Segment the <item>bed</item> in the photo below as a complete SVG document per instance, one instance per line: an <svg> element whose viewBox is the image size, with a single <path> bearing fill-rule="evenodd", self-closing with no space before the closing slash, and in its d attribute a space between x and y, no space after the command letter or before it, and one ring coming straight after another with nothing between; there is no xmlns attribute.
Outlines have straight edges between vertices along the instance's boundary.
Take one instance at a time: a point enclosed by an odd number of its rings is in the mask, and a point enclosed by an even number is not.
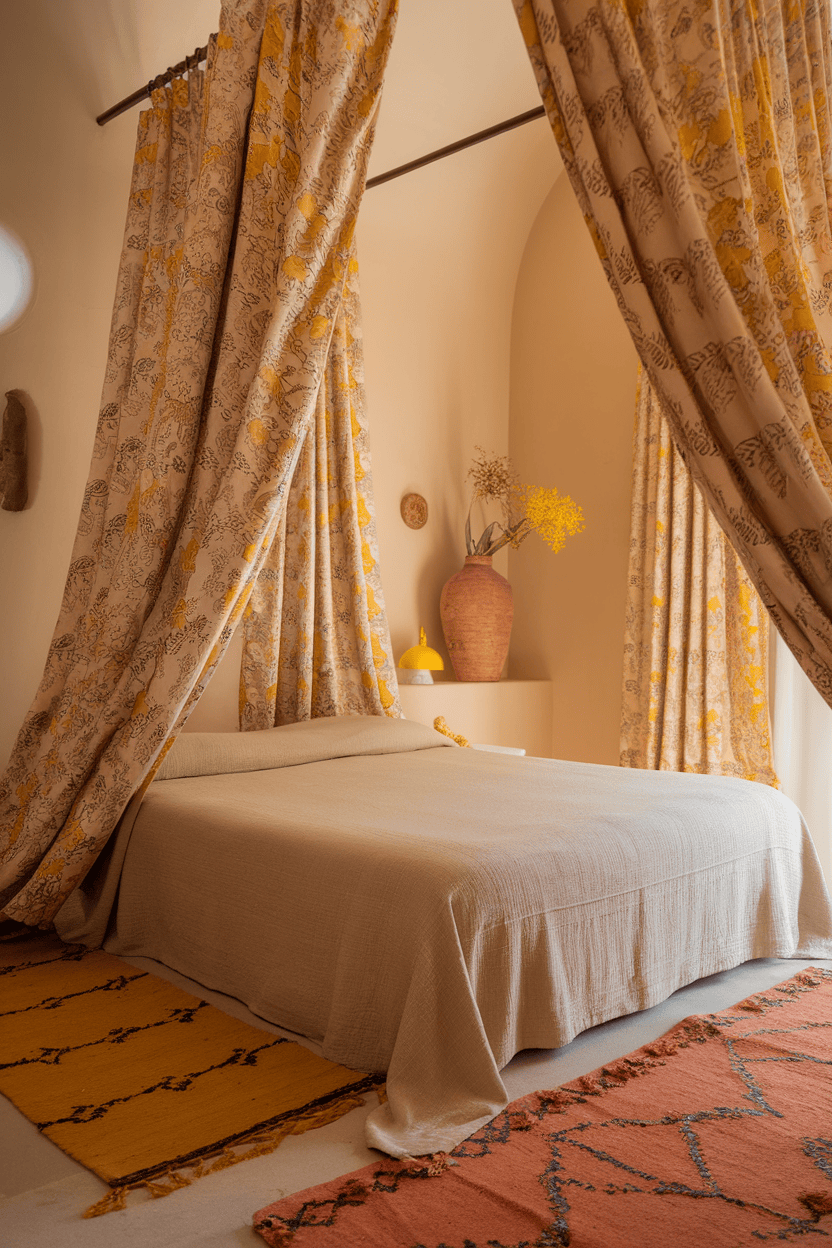
<svg viewBox="0 0 832 1248"><path fill-rule="evenodd" d="M107 853L59 913L56 925L63 939L101 945L115 954L151 957L208 987L238 998L258 1015L321 1044L324 1056L360 1071L387 1072L387 1100L367 1118L367 1143L396 1157L448 1150L499 1112L508 1100L499 1072L520 1049L560 1047L589 1026L654 1005L687 983L758 957L832 957L832 909L811 839L797 807L776 790L747 781L483 753L463 748L412 720L344 717L243 734L181 734L141 803L128 807Z"/></svg>

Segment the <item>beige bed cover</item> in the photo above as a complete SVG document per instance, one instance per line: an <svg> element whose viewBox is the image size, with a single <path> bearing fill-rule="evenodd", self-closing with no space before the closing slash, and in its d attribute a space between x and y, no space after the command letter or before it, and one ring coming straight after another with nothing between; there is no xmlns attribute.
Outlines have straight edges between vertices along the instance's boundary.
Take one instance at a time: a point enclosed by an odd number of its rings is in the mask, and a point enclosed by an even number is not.
<svg viewBox="0 0 832 1248"><path fill-rule="evenodd" d="M522 1048L561 1046L587 1027L651 1006L689 982L758 957L832 957L832 910L811 839L797 807L774 789L746 781L499 755L457 748L430 729L404 720L347 717L246 734L182 734L164 765L141 805L125 812L112 850L60 912L57 928L64 939L100 944L116 954L152 957L214 990L233 995L267 1019L319 1042L326 1057L360 1071L387 1071L387 1101L367 1117L367 1142L396 1157L450 1149L500 1111L508 1101L499 1070Z"/></svg>

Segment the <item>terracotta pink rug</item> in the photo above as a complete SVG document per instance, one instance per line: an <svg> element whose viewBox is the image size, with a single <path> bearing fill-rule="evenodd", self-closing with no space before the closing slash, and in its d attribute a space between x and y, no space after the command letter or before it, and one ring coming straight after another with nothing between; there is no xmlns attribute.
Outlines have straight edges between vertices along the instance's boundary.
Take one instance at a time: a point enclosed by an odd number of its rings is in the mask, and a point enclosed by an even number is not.
<svg viewBox="0 0 832 1248"><path fill-rule="evenodd" d="M401 1162L383 1159L351 1174L271 1204L255 1214L254 1227L272 1248L629 1248L737 1248L744 1245L832 1242L832 971L811 969L720 1014L692 1016L658 1041L555 1091L533 1093L519 1100L449 1154Z"/></svg>

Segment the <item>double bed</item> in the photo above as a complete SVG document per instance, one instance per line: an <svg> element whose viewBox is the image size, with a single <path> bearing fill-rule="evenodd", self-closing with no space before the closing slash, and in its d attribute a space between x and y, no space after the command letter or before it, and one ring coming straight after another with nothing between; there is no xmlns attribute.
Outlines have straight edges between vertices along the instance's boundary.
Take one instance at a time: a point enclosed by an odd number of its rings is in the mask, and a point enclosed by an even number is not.
<svg viewBox="0 0 832 1248"><path fill-rule="evenodd" d="M129 806L107 852L57 916L58 934L123 955L152 957L211 989L239 998L257 1015L319 1043L326 1057L360 1071L387 1073L387 1100L367 1117L367 1143L396 1157L448 1150L500 1111L508 1100L499 1072L520 1049L560 1047L589 1026L654 1005L687 983L758 957L832 957L832 908L810 837L797 807L772 788L746 781L509 756L465 749L414 721L345 716L245 734L181 734L142 801Z"/></svg>

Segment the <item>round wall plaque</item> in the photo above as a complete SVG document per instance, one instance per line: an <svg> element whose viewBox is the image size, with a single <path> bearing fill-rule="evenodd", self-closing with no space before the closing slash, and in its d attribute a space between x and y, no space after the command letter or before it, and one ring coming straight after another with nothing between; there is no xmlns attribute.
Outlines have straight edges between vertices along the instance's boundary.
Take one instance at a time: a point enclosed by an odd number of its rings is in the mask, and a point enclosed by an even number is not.
<svg viewBox="0 0 832 1248"><path fill-rule="evenodd" d="M419 529L426 524L428 516L428 506L426 500L420 495L416 493L408 493L402 498L400 507L403 520L406 525L413 529Z"/></svg>

